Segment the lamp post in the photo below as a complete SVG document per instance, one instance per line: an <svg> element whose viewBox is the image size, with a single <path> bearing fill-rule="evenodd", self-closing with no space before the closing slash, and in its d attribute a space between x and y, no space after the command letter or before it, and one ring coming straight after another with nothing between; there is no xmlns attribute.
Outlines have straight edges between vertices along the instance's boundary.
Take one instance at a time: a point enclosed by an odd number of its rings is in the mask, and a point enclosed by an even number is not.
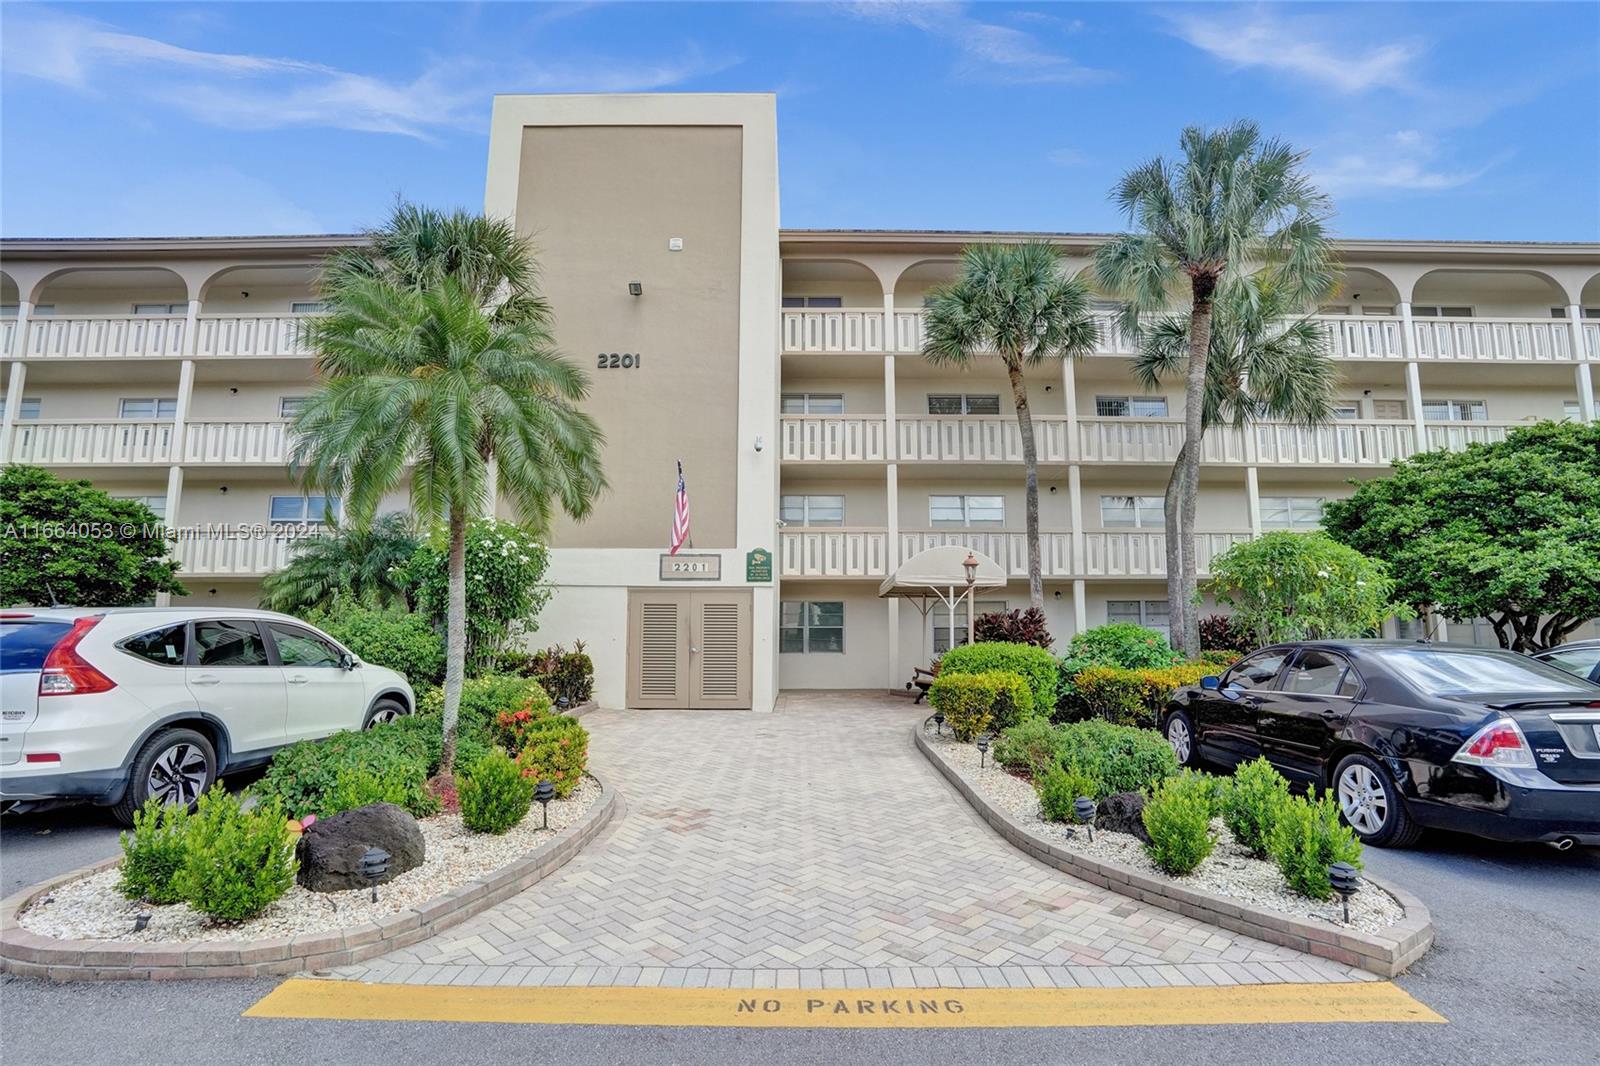
<svg viewBox="0 0 1600 1066"><path fill-rule="evenodd" d="M974 600L974 587L979 564L973 552L969 550L968 554L962 564L965 574L966 590L964 594L968 607L967 643L972 644L976 638L973 631L975 619ZM954 644L955 625L954 608L952 608L951 631L951 644Z"/></svg>
<svg viewBox="0 0 1600 1066"><path fill-rule="evenodd" d="M360 866L360 873L371 887L371 899L375 904L378 900L377 883L389 870L391 854L381 848L370 847L363 854Z"/></svg>
<svg viewBox="0 0 1600 1066"><path fill-rule="evenodd" d="M1327 871L1331 887L1341 896L1343 905L1343 919L1345 924L1350 924L1349 899L1359 890L1360 880L1358 869L1349 863L1340 861L1330 864Z"/></svg>
<svg viewBox="0 0 1600 1066"><path fill-rule="evenodd" d="M991 743L991 734L986 732L979 735L976 740L976 745L980 753L980 768L986 767L986 755Z"/></svg>
<svg viewBox="0 0 1600 1066"><path fill-rule="evenodd" d="M943 712L936 710L932 717L936 727L937 735L942 736L942 729L945 719Z"/></svg>
<svg viewBox="0 0 1600 1066"><path fill-rule="evenodd" d="M537 784L533 798L541 804L543 817L542 828L548 830L548 806L555 796L555 790L552 782L548 780L540 780Z"/></svg>
<svg viewBox="0 0 1600 1066"><path fill-rule="evenodd" d="M1094 800L1088 797L1078 797L1074 803L1074 811L1080 822L1088 826L1090 842L1094 841L1094 820L1096 812L1096 806Z"/></svg>

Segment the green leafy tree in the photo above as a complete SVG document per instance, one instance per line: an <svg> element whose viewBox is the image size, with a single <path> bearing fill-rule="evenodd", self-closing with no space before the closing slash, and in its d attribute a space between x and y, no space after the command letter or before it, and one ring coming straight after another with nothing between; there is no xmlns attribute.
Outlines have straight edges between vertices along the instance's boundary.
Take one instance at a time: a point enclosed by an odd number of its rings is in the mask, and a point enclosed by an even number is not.
<svg viewBox="0 0 1600 1066"><path fill-rule="evenodd" d="M474 674L497 668L502 655L515 639L536 631L535 617L552 592L543 581L549 553L534 535L512 523L479 518L468 524L466 543L467 660ZM419 609L438 623L446 619L449 590L448 550L441 536L420 546L404 567L401 577L414 588Z"/></svg>
<svg viewBox="0 0 1600 1066"><path fill-rule="evenodd" d="M1026 369L1091 352L1097 337L1086 283L1065 273L1058 251L1048 244L1033 242L1013 245L981 244L964 248L960 278L933 291L925 315L924 357L933 365L969 368L986 354L997 354L1007 372L1021 436L1026 482L1025 503L1030 605L1043 611L1043 584L1039 533L1037 452L1025 379Z"/></svg>
<svg viewBox="0 0 1600 1066"><path fill-rule="evenodd" d="M162 522L140 501L114 499L85 480L64 480L41 468L12 464L0 472L0 605L49 605L53 603L94 607L126 606L150 601L159 593L187 594L176 575L180 565L170 557L170 542L161 530Z"/></svg>
<svg viewBox="0 0 1600 1066"><path fill-rule="evenodd" d="M1256 124L1243 121L1215 130L1187 127L1180 137L1181 157L1173 161L1158 157L1129 171L1113 189L1113 198L1126 213L1134 231L1113 238L1097 249L1095 271L1102 285L1126 301L1123 325L1135 337L1142 333L1141 317L1183 307L1186 319L1184 439L1169 486L1166 521L1168 594L1173 630L1186 656L1199 655L1195 520L1210 374L1214 307L1253 274L1288 307L1313 304L1334 287L1336 275L1331 244L1324 225L1332 205L1304 174L1304 154L1277 140L1263 140Z"/></svg>
<svg viewBox="0 0 1600 1066"><path fill-rule="evenodd" d="M263 579L261 604L266 609L295 614L330 605L334 601L381 607L414 607L410 590L402 578L402 568L411 558L420 543L407 514L392 511L367 526L336 526L322 535L295 542L295 554L287 566Z"/></svg>
<svg viewBox="0 0 1600 1066"><path fill-rule="evenodd" d="M1470 445L1464 452L1432 451L1395 463L1391 476L1360 483L1352 497L1326 505L1323 525L1334 538L1388 564L1397 581L1396 595L1421 610L1435 608L1454 621L1488 617L1503 647L1526 652L1558 645L1585 622L1600 616L1600 424L1542 422L1512 431L1503 442Z"/></svg>
<svg viewBox="0 0 1600 1066"><path fill-rule="evenodd" d="M1233 622L1254 632L1259 645L1291 640L1363 636L1378 628L1388 616L1411 617L1411 608L1394 600L1395 584L1383 562L1368 557L1320 532L1275 531L1249 542L1236 545L1212 561L1212 586L1218 602L1234 607Z"/></svg>
<svg viewBox="0 0 1600 1066"><path fill-rule="evenodd" d="M375 252L337 257L325 268L322 285L334 310L310 332L322 383L296 418L292 463L309 486L339 496L353 525L366 525L386 494L408 483L412 511L426 526L443 525L447 559L446 670L440 775L451 774L467 649L467 531L470 520L488 511L493 494L509 503L529 526L545 529L558 509L575 518L586 517L605 483L599 460L604 438L593 419L577 407L589 389L586 375L559 354L550 331L549 307L534 293L534 257L508 223L461 214L451 215L402 205L386 230L374 235Z"/></svg>

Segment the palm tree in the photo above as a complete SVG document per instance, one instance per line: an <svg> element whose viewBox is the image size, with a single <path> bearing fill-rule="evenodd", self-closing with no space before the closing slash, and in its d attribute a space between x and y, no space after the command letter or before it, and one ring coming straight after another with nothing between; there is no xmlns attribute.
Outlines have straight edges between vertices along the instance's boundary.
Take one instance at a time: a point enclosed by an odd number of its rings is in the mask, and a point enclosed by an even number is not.
<svg viewBox="0 0 1600 1066"><path fill-rule="evenodd" d="M313 328L311 337L323 383L295 418L293 460L307 484L342 498L348 521L366 524L385 495L408 479L411 508L419 521L448 527L447 658L440 774L451 772L464 671L466 636L465 538L468 519L486 511L492 488L509 501L526 523L546 529L557 507L574 518L585 518L605 484L599 461L604 438L595 422L575 406L587 394L588 378L555 350L541 301L530 297L531 257L522 257L520 277L496 276L470 256L461 278L450 255L432 253L411 263L331 264L323 280L333 311ZM507 238L510 227L486 222L477 229Z"/></svg>
<svg viewBox="0 0 1600 1066"><path fill-rule="evenodd" d="M1194 518L1198 492L1213 305L1241 278L1262 269L1288 306L1312 304L1331 291L1337 274L1325 222L1332 205L1303 172L1304 155L1280 140L1263 140L1256 124L1242 121L1212 132L1189 126L1181 135L1182 158L1171 162L1160 156L1128 172L1113 190L1113 198L1127 214L1134 231L1113 238L1097 250L1095 268L1101 285L1125 300L1124 326L1136 336L1140 330L1140 316L1186 304L1187 339L1184 438L1167 490L1168 500L1182 502L1166 516L1169 611L1183 651L1194 657L1199 651Z"/></svg>
<svg viewBox="0 0 1600 1066"><path fill-rule="evenodd" d="M1026 476L1026 525L1030 605L1043 610L1043 587L1039 532L1037 454L1024 373L1025 368L1064 358L1074 358L1093 350L1098 331L1090 313L1089 289L1080 279L1066 275L1057 250L1047 243L1032 242L1012 245L980 244L964 248L959 279L934 289L925 313L924 357L933 365L969 368L982 354L997 353L1007 370L1021 436Z"/></svg>
<svg viewBox="0 0 1600 1066"><path fill-rule="evenodd" d="M395 569L409 561L419 544L409 515L392 511L366 527L336 526L323 535L296 542L294 558L282 569L263 579L261 604L265 609L297 614L337 598L384 607L398 604L411 608L409 590L392 576Z"/></svg>

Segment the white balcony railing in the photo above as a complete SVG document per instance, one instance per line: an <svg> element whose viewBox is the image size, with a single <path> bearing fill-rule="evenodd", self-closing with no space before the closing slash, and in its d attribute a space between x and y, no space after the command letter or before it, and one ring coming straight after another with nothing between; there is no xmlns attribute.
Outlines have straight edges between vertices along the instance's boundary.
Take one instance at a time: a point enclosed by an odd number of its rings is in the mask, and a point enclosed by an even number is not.
<svg viewBox="0 0 1600 1066"><path fill-rule="evenodd" d="M0 354L7 355L12 355L17 331L17 319L13 317L0 318Z"/></svg>
<svg viewBox="0 0 1600 1066"><path fill-rule="evenodd" d="M1264 465L1364 465L1385 466L1398 459L1407 458L1417 450L1415 425L1408 422L1350 420L1335 422L1313 428L1267 423L1257 424L1247 431L1254 434L1257 462Z"/></svg>
<svg viewBox="0 0 1600 1066"><path fill-rule="evenodd" d="M283 568L291 557L296 539L288 536L262 535L261 530L241 529L236 532L220 533L212 532L180 537L174 547L176 557L181 564L180 579L192 576L261 576Z"/></svg>
<svg viewBox="0 0 1600 1066"><path fill-rule="evenodd" d="M1574 358L1571 328L1567 321L1554 319L1508 318L1423 318L1414 321L1418 359L1533 362L1571 362Z"/></svg>
<svg viewBox="0 0 1600 1066"><path fill-rule="evenodd" d="M1128 530L1124 531L1089 531L1084 534L1085 561L1083 577L1165 577L1165 532L1149 530ZM1251 533L1245 532L1199 532L1196 537L1196 564L1199 573L1209 573L1210 561L1234 545L1251 540Z"/></svg>
<svg viewBox="0 0 1600 1066"><path fill-rule="evenodd" d="M29 319L24 354L28 358L48 359L177 357L183 355L185 315L74 315L37 317Z"/></svg>
<svg viewBox="0 0 1600 1066"><path fill-rule="evenodd" d="M1446 449L1459 452L1474 443L1491 443L1504 440L1509 431L1528 424L1516 422L1447 422L1429 423L1425 426L1428 450Z"/></svg>
<svg viewBox="0 0 1600 1066"><path fill-rule="evenodd" d="M254 357L301 356L311 354L306 341L308 324L321 315L305 313L287 314L265 316L201 315L197 321L197 342L195 354L202 357Z"/></svg>
<svg viewBox="0 0 1600 1066"><path fill-rule="evenodd" d="M14 462L47 465L167 463L172 459L173 422L50 420L19 420L15 425L10 459Z"/></svg>
<svg viewBox="0 0 1600 1066"><path fill-rule="evenodd" d="M787 309L782 311L782 336L783 350L789 352L879 353L886 351L884 332L884 311L880 309Z"/></svg>
<svg viewBox="0 0 1600 1066"><path fill-rule="evenodd" d="M1585 344L1588 360L1600 362L1600 322L1592 321L1585 321L1582 325L1582 332L1585 339Z"/></svg>
<svg viewBox="0 0 1600 1066"><path fill-rule="evenodd" d="M1021 531L969 529L902 531L900 558L904 559L926 549L947 546L961 546L994 559L1010 577L1024 579L1028 577L1028 564L1026 534ZM1041 573L1048 577L1072 577L1072 558L1071 537L1070 533L1040 531Z"/></svg>
<svg viewBox="0 0 1600 1066"><path fill-rule="evenodd" d="M885 459L885 419L881 416L786 416L780 419L780 458L786 461L881 461Z"/></svg>
<svg viewBox="0 0 1600 1066"><path fill-rule="evenodd" d="M1327 336L1328 354L1335 358L1371 360L1404 359L1403 320L1397 316L1317 316L1314 320L1323 326Z"/></svg>
<svg viewBox="0 0 1600 1066"><path fill-rule="evenodd" d="M1021 432L1015 416L996 416L924 417L916 416L896 418L897 456L901 461L941 461L1021 462L1023 457ZM1066 418L1058 416L1034 416L1033 423L1036 452L1039 462L1064 462L1068 459Z"/></svg>
<svg viewBox="0 0 1600 1066"><path fill-rule="evenodd" d="M779 537L780 573L786 577L815 576L859 577L883 577L887 572L887 529L806 527L781 530Z"/></svg>
<svg viewBox="0 0 1600 1066"><path fill-rule="evenodd" d="M184 436L182 462L189 463L247 464L252 463L286 464L290 445L289 422L281 420L264 421L192 421L187 423Z"/></svg>
<svg viewBox="0 0 1600 1066"><path fill-rule="evenodd" d="M1079 419L1080 457L1085 462L1134 463L1170 463L1175 460L1184 438L1184 422L1180 419L1093 417ZM1247 461L1244 434L1231 427L1212 427L1206 431L1202 447L1202 463L1241 463Z"/></svg>

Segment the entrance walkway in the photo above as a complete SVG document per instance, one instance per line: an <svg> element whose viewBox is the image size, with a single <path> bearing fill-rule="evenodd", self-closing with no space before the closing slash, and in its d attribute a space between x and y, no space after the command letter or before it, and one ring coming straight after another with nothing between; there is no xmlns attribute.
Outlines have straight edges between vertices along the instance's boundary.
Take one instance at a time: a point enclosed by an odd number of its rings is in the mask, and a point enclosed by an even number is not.
<svg viewBox="0 0 1600 1066"><path fill-rule="evenodd" d="M726 711L597 712L584 719L592 734L590 756L622 793L627 809L578 857L534 888L431 940L334 974L359 980L432 984L801 988L1157 986L1372 980L1371 975L1223 930L1104 891L1036 863L992 832L913 747L907 731L928 712L904 699L836 693L786 694L773 715Z"/></svg>

